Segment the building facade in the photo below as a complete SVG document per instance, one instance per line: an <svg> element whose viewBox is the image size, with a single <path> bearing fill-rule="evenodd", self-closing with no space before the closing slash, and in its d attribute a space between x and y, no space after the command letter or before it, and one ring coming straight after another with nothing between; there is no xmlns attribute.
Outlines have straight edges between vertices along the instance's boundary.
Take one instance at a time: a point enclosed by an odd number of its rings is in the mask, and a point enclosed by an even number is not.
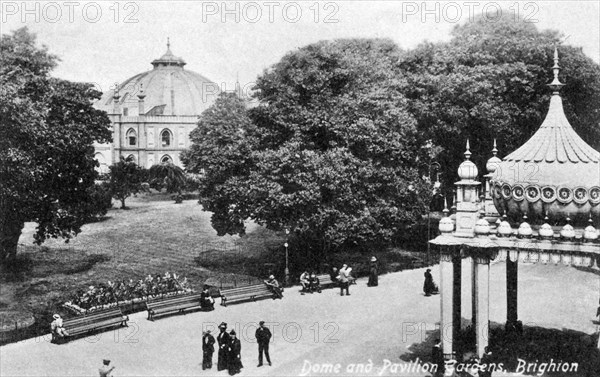
<svg viewBox="0 0 600 377"><path fill-rule="evenodd" d="M162 162L169 162L182 167L179 154L190 146L189 134L197 125L199 115L213 104L220 92L219 85L197 73L184 69L185 61L171 52L169 43L167 43L167 53L151 62L153 68L148 71L138 74L116 85L114 89L106 92L94 106L107 112L112 124L113 140L112 144L95 144L95 156L99 163L101 172L107 172L109 166L123 157L132 159L139 165L146 168Z"/></svg>

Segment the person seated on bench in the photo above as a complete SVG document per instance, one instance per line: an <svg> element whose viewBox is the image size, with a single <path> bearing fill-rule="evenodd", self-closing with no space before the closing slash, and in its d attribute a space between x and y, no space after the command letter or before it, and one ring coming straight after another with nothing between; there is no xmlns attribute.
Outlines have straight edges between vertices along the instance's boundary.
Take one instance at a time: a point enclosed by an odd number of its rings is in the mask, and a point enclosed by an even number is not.
<svg viewBox="0 0 600 377"><path fill-rule="evenodd" d="M338 268L336 267L332 267L332 271L331 269L329 276L330 274L330 280L336 284L338 283L339 273Z"/></svg>
<svg viewBox="0 0 600 377"><path fill-rule="evenodd" d="M58 338L63 338L69 335L68 333L63 326L63 321L59 314L54 314L53 317L54 320L51 323L51 328L52 334L56 336Z"/></svg>
<svg viewBox="0 0 600 377"><path fill-rule="evenodd" d="M265 280L264 282L270 289L273 293L273 299L277 298L282 299L283 297L282 291L281 287L279 283L275 278L274 275L269 275L269 280Z"/></svg>
<svg viewBox="0 0 600 377"><path fill-rule="evenodd" d="M201 308L203 309L214 310L214 304L215 300L212 297L209 292L209 286L205 285L202 292L201 291L200 300Z"/></svg>
<svg viewBox="0 0 600 377"><path fill-rule="evenodd" d="M302 290L301 294L303 294L308 291L309 291L310 287L310 277L309 273L305 270L300 276L300 282L302 286Z"/></svg>
<svg viewBox="0 0 600 377"><path fill-rule="evenodd" d="M434 282L433 279L431 272L431 269L427 269L425 273L424 274L425 279L423 288L425 295L426 296L430 296L433 294L437 294L438 292L438 288Z"/></svg>
<svg viewBox="0 0 600 377"><path fill-rule="evenodd" d="M311 293L315 292L316 291L320 293L321 293L320 281L315 272L313 271L310 276L310 280L309 281L310 283L309 288Z"/></svg>

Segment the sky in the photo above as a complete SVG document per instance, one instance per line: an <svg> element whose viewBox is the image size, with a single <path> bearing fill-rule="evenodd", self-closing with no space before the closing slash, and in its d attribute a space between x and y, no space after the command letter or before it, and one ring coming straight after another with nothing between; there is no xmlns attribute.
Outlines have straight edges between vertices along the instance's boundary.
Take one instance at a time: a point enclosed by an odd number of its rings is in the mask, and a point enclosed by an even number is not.
<svg viewBox="0 0 600 377"><path fill-rule="evenodd" d="M164 54L168 37L172 52L187 61L185 68L199 73L218 83L223 90L233 90L237 78L242 86L251 87L257 76L265 69L276 63L288 52L317 41L341 38L390 38L403 48L412 48L425 41L448 41L452 27L467 22L475 16L483 16L491 23L499 12L522 16L541 30L554 29L563 33L567 44L581 47L586 55L600 63L600 1L420 1L249 1L70 1L30 2L2 0L0 10L2 35L25 25L37 34L39 42L48 46L50 52L59 56L61 60L53 75L69 80L92 82L102 91L106 91L116 83L152 68L150 62Z"/></svg>

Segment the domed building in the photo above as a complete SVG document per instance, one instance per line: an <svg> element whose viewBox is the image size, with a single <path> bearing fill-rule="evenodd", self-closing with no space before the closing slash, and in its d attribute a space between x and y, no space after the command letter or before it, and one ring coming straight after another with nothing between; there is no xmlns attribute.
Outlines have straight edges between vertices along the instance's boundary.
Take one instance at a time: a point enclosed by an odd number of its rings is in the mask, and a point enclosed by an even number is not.
<svg viewBox="0 0 600 377"><path fill-rule="evenodd" d="M195 72L184 69L186 62L172 53L168 41L166 53L159 58L152 61L152 69L131 77L104 94L100 100L95 103L95 107L107 112L112 123L113 139L112 144L95 145L95 155L100 164L100 170L104 172L108 171L108 166L122 158L131 158L139 165L147 168L157 163L168 162L181 166L179 153L190 146L189 134L196 127L199 115L213 104L220 92L218 84Z"/></svg>

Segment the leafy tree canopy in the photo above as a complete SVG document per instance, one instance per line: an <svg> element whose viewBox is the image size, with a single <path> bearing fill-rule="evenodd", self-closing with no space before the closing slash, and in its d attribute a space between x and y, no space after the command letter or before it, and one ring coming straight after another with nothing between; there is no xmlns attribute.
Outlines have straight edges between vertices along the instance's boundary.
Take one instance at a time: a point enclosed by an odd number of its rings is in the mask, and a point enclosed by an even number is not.
<svg viewBox="0 0 600 377"><path fill-rule="evenodd" d="M165 188L168 193L176 193L180 194L186 185L186 177L183 169L171 163L167 162L168 163L162 163L151 166L148 170L148 177L150 186L159 190Z"/></svg>
<svg viewBox="0 0 600 377"><path fill-rule="evenodd" d="M96 214L89 211L95 207L88 204L97 173L92 144L110 142L109 120L105 113L92 107L92 102L101 97L91 84L71 82L50 77L49 73L56 64L57 58L47 52L45 47L40 48L36 46L34 35L22 28L9 35L3 35L0 41L0 262L11 260L16 256L18 239L25 221L33 221L38 224L35 236L36 243L42 243L47 237L63 237L68 239L79 232L82 224Z"/></svg>
<svg viewBox="0 0 600 377"><path fill-rule="evenodd" d="M419 130L442 149L437 161L442 164L444 187L448 190L456 179L456 169L463 159L465 140L469 138L474 161L484 174L485 163L490 156L494 137L498 140L501 157L516 149L538 129L548 109L551 90L546 86L552 79L553 54L555 46L559 49L562 82L567 84L561 92L567 117L577 132L596 149L600 149L600 66L584 55L581 50L561 43L562 36L554 31L538 31L534 24L507 16L494 22L481 18L454 29L451 42L435 44L424 43L401 57L399 66L406 76L409 83L406 94L409 99L410 111L417 120Z"/></svg>
<svg viewBox="0 0 600 377"><path fill-rule="evenodd" d="M110 178L109 183L109 187L113 197L121 202L121 209L126 209L125 200L129 197L143 191L143 187L142 183L146 180L148 174L147 170L137 165L133 159L121 156L119 161L109 166L109 174Z"/></svg>
<svg viewBox="0 0 600 377"><path fill-rule="evenodd" d="M415 121L407 110L408 104L402 92L407 80L394 68L401 51L389 40L339 40L310 45L289 54L258 78L256 90L260 105L247 111L240 100L231 95L225 95L203 114L198 127L191 135L194 144L185 160L187 168L193 171L203 167L206 172L202 203L205 209L214 212L213 224L221 234L239 232L243 229L243 220L250 218L272 229L290 227L297 236L323 248L386 242L406 224L415 220L424 209L428 188L418 171L430 151L420 143Z"/></svg>

